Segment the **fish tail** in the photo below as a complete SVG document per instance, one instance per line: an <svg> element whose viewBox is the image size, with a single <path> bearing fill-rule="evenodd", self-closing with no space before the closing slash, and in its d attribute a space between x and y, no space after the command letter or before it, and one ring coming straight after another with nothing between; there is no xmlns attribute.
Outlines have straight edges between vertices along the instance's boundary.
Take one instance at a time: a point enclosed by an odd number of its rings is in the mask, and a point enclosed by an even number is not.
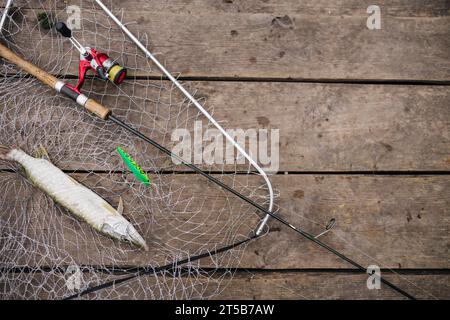
<svg viewBox="0 0 450 320"><path fill-rule="evenodd" d="M12 150L11 148L3 145L0 145L0 159L5 160L10 160L9 156L8 158L8 153Z"/></svg>

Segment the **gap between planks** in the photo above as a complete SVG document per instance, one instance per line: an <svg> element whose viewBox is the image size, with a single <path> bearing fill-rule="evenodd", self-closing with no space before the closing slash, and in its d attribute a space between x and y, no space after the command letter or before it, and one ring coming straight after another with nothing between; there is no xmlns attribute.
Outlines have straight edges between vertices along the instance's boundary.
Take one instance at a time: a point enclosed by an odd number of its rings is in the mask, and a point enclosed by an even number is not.
<svg viewBox="0 0 450 320"><path fill-rule="evenodd" d="M239 82L272 83L302 83L325 84L354 84L406 86L450 86L450 80L431 80L385 79L347 79L307 78L302 78L282 77L276 78L254 77L232 77L198 76L179 76L176 80L183 81L208 82ZM166 76L139 76L127 75L125 80L162 81L170 81ZM70 74L51 74L60 79L73 80L77 80L78 76ZM14 78L18 79L23 78L30 78L33 77L29 75L17 76L17 74L1 74L0 78ZM85 79L100 79L97 77L86 75Z"/></svg>

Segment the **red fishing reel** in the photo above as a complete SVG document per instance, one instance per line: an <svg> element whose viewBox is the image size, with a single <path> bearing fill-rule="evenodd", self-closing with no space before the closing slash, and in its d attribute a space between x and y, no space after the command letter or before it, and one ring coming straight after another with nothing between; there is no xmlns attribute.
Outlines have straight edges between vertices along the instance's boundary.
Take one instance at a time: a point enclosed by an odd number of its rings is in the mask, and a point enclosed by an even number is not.
<svg viewBox="0 0 450 320"><path fill-rule="evenodd" d="M108 80L117 85L121 84L125 78L127 73L127 70L112 59L106 54L89 47L83 47L72 35L72 31L68 28L66 24L62 22L58 22L55 27L57 31L70 40L75 48L80 52L79 73L79 79L76 87L68 86L79 93L82 86L83 86L87 72L91 70L101 78L104 80Z"/></svg>

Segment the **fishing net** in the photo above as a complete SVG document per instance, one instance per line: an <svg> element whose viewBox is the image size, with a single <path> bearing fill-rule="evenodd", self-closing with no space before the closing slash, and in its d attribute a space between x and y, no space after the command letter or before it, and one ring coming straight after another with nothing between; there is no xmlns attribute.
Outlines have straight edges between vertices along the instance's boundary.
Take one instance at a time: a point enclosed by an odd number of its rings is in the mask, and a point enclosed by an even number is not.
<svg viewBox="0 0 450 320"><path fill-rule="evenodd" d="M222 291L238 266L245 249L245 244L215 255L215 250L249 238L262 217L252 207L182 166L173 162L171 158L112 123L102 121L5 61L0 61L0 145L18 146L32 156L42 144L53 163L116 207L122 199L124 206L124 215L145 239L150 248L148 252L104 236L77 219L32 185L18 164L0 161L0 299L61 299L94 286L141 272L148 272L131 280L85 295L80 298L151 299L193 299L213 297ZM74 35L82 44L107 53L127 67L129 76L119 87L95 77L88 78L83 88L84 93L112 109L115 115L170 149L175 145L172 135L175 129L185 129L192 134L196 124L201 124L204 131L212 127L170 82L161 78L153 66L135 46L92 1L74 1L81 9L81 29L74 31ZM14 52L72 85L76 82L79 53L50 26L54 21L67 21L66 2L54 1L15 1L6 24L3 42ZM202 168L256 202L265 206L268 193L260 176L250 173L249 164L230 163L200 164ZM119 146L127 152L149 173L151 184L145 187L128 170L116 151ZM201 254L207 254L203 259L184 261ZM139 33L139 39L147 45L147 35ZM200 149L206 148L207 142L201 141ZM194 89L187 83L187 89L194 94ZM119 18L122 12L113 7ZM130 29L137 26L131 22Z"/></svg>

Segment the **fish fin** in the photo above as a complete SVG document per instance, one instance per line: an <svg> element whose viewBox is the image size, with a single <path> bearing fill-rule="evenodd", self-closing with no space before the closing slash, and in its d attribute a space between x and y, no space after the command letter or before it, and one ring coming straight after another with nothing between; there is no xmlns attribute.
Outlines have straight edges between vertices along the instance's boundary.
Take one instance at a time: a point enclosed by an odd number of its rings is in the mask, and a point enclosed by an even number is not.
<svg viewBox="0 0 450 320"><path fill-rule="evenodd" d="M5 160L9 160L8 156L7 155L11 150L12 149L6 146L0 145L0 159Z"/></svg>
<svg viewBox="0 0 450 320"><path fill-rule="evenodd" d="M122 197L119 197L119 202L116 210L117 210L118 213L122 215L123 213L124 208L123 201Z"/></svg>
<svg viewBox="0 0 450 320"><path fill-rule="evenodd" d="M35 153L35 157L38 158L44 159L50 162L51 162L49 155L45 147L44 147L41 143L37 149L36 149Z"/></svg>

